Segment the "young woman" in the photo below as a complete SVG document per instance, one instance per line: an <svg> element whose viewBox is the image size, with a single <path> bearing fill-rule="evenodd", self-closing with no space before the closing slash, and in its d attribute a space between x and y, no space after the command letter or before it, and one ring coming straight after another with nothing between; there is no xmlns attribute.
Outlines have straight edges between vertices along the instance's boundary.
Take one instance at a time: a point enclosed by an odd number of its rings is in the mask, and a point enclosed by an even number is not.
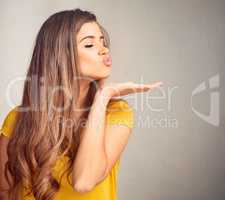
<svg viewBox="0 0 225 200"><path fill-rule="evenodd" d="M121 96L137 92L145 92L160 86L163 82L157 82L153 84L136 84L131 82L121 83L109 83L105 82L111 71L111 59L109 53L109 38L107 32L98 22L93 13L79 9L62 11L51 15L43 24L37 36L24 87L22 102L8 113L1 128L0 145L0 199L7 200L63 200L116 200L117 175L121 155L126 145L134 123L133 109Z"/></svg>

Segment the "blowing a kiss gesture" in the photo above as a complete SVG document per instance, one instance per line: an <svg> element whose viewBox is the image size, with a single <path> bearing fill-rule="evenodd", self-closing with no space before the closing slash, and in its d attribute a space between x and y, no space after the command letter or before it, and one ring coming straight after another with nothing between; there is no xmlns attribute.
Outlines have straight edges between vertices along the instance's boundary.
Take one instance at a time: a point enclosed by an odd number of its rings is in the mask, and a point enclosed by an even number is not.
<svg viewBox="0 0 225 200"><path fill-rule="evenodd" d="M151 84L139 84L132 82L114 83L106 83L106 79L102 79L97 83L99 83L99 87L98 92L102 94L105 98L109 98L121 96L127 95L133 93L137 93L150 91L163 85L163 82L161 81L155 82Z"/></svg>

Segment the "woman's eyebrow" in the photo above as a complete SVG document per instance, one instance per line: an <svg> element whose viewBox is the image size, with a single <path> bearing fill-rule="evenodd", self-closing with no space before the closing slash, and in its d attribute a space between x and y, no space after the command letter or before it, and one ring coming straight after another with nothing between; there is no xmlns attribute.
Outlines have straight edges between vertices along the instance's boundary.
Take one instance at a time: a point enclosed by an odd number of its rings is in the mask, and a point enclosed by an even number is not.
<svg viewBox="0 0 225 200"><path fill-rule="evenodd" d="M92 35L87 35L89 36L86 36L79 41L80 42L84 40L85 39L90 38L94 39L96 37ZM102 34L99 38L100 40L105 38L104 37Z"/></svg>

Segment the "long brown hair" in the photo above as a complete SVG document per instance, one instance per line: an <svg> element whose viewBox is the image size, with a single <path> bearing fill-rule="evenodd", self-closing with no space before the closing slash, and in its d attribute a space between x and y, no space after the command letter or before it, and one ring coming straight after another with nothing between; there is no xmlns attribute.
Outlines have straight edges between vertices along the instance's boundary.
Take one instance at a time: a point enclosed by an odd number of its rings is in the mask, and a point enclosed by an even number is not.
<svg viewBox="0 0 225 200"><path fill-rule="evenodd" d="M107 33L103 27L98 23L96 17L93 13L78 8L73 10L64 10L51 15L42 25L37 35L31 60L24 85L22 101L21 105L17 109L18 112L16 124L7 148L8 160L6 164L5 175L10 186L9 193L10 200L16 200L20 199L22 188L30 188L36 200L51 200L60 187L60 183L53 177L51 169L61 155L65 155L69 157L68 166L61 177L66 173L70 185L69 175L72 171L72 166L76 156L80 141L83 122L87 119L89 109L84 112L79 119L76 115L76 101L80 92L80 87L79 80L74 77L80 77L77 53L76 35L84 23L89 22L97 22L105 38L105 44L109 49L109 38ZM85 107L90 107L96 92L96 85L99 81L91 81L87 97L85 101ZM61 90L52 97L52 90L58 86L63 86L63 93ZM75 119L76 123L69 126L65 121ZM68 107L59 112L56 108L65 108L66 104Z"/></svg>

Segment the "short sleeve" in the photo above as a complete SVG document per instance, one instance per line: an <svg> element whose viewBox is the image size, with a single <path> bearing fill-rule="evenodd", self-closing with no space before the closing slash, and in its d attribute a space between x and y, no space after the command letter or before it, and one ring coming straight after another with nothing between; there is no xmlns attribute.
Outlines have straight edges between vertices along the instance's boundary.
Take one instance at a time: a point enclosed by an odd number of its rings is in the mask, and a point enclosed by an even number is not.
<svg viewBox="0 0 225 200"><path fill-rule="evenodd" d="M11 110L9 112L5 118L1 127L0 131L0 135L3 135L9 137L11 136L13 129L15 126L17 114L18 114L16 110L16 107Z"/></svg>
<svg viewBox="0 0 225 200"><path fill-rule="evenodd" d="M133 128L134 124L134 113L133 109L126 100L122 99L113 99L112 101L111 99L107 106L106 116L106 120L107 124L115 125L116 124L120 125L124 125L128 127Z"/></svg>

